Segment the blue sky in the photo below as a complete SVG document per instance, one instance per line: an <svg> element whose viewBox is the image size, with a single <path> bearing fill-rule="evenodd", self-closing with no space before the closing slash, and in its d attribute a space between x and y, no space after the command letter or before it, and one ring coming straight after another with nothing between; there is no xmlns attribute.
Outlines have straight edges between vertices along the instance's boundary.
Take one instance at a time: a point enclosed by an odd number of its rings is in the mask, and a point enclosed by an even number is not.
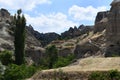
<svg viewBox="0 0 120 80"><path fill-rule="evenodd" d="M39 31L41 33L51 32L55 32L59 33L63 32L69 28L70 27L78 26L82 24L87 25L93 25L97 12L102 11L104 11L109 10L110 6L110 2L111 4L112 0L0 0L0 7L3 8L7 9L11 14L15 14L17 9L21 8L22 9L25 16L27 20L27 25L31 24L35 30Z"/></svg>

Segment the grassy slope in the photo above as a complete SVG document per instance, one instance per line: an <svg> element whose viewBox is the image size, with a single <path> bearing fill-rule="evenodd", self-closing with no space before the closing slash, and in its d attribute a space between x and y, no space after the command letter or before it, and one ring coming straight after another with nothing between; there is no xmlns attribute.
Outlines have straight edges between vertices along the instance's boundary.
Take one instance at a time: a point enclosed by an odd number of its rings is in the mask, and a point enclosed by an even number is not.
<svg viewBox="0 0 120 80"><path fill-rule="evenodd" d="M117 69L120 70L120 57L116 57L102 58L95 58L91 57L89 58L85 58L80 60L79 63L80 64L69 66L65 66L67 67L59 68L66 72L79 71L104 71L113 69ZM54 70L54 69L50 69L52 70L44 70L43 72L55 71ZM55 69L57 70L58 70L60 69Z"/></svg>
<svg viewBox="0 0 120 80"><path fill-rule="evenodd" d="M83 80L87 80L88 75L92 72L95 71L100 71L104 72L110 70L114 70L116 69L120 71L120 57L116 57L102 58L98 58L88 57L90 58L85 58L80 60L79 62L78 60L78 64L70 66L68 66L56 69L44 70L37 73L33 76L31 80L33 79L36 80L45 80L42 78L49 78L54 76L54 72L57 71L55 72L62 70L62 72L66 73L68 77L72 77L71 78L70 80L76 80L77 77L78 79L79 80L79 78ZM45 77L42 77L43 76Z"/></svg>

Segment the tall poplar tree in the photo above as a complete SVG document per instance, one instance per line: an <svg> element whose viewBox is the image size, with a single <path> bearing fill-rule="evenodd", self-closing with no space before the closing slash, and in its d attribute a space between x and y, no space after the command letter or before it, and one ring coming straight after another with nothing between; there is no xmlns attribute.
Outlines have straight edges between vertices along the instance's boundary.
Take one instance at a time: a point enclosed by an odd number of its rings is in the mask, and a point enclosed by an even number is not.
<svg viewBox="0 0 120 80"><path fill-rule="evenodd" d="M15 36L14 34L15 38L14 44L15 48L15 63L18 65L24 64L25 60L24 57L25 51L24 47L25 49L25 35L26 31L25 33L26 29L25 31L26 24L26 20L23 14L22 13L21 15L22 11L20 8L17 12L17 14L15 14L14 18L16 27L15 28Z"/></svg>

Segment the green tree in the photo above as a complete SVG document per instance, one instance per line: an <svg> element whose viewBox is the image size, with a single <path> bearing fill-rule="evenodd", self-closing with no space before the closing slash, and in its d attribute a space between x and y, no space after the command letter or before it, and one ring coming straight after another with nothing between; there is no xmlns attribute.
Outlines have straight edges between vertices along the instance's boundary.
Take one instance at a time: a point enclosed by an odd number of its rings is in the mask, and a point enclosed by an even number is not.
<svg viewBox="0 0 120 80"><path fill-rule="evenodd" d="M52 45L46 48L46 53L48 57L48 65L49 69L53 68L53 64L55 64L55 63L58 59L58 51L55 45Z"/></svg>
<svg viewBox="0 0 120 80"><path fill-rule="evenodd" d="M25 45L25 30L26 24L26 20L24 16L25 15L21 15L22 11L21 9L17 11L17 15L15 14L14 18L16 27L15 30L15 39L14 43L15 49L15 63L18 65L20 65L24 63L24 57L25 49L24 51Z"/></svg>

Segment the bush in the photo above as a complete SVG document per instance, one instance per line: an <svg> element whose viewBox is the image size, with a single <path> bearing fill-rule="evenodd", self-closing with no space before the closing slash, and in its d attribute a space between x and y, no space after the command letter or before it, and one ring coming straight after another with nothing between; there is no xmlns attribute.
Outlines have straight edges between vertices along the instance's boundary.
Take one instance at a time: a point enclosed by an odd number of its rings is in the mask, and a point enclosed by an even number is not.
<svg viewBox="0 0 120 80"><path fill-rule="evenodd" d="M90 75L88 80L120 80L120 72L119 72L116 70L111 70L107 72L94 72L91 74Z"/></svg>
<svg viewBox="0 0 120 80"><path fill-rule="evenodd" d="M59 57L57 62L52 66L55 68L59 67L63 67L67 65L68 65L69 61L65 58L61 57Z"/></svg>
<svg viewBox="0 0 120 80"><path fill-rule="evenodd" d="M35 67L31 66L22 65L20 66L13 64L12 64L8 66L5 72L4 76L4 80L19 80L31 77L36 71Z"/></svg>
<svg viewBox="0 0 120 80"><path fill-rule="evenodd" d="M108 75L110 79L111 80L120 80L120 72L119 72L116 70L110 70L108 73Z"/></svg>
<svg viewBox="0 0 120 80"><path fill-rule="evenodd" d="M54 68L63 67L69 65L74 58L74 55L69 55L66 57L58 57L58 61L53 65Z"/></svg>
<svg viewBox="0 0 120 80"><path fill-rule="evenodd" d="M13 62L12 55L13 55L12 52L5 50L6 51L2 51L0 54L0 61L1 61L3 65L7 65Z"/></svg>
<svg viewBox="0 0 120 80"><path fill-rule="evenodd" d="M93 72L89 77L89 79L87 80L107 80L105 78L105 74L104 76L101 72Z"/></svg>

